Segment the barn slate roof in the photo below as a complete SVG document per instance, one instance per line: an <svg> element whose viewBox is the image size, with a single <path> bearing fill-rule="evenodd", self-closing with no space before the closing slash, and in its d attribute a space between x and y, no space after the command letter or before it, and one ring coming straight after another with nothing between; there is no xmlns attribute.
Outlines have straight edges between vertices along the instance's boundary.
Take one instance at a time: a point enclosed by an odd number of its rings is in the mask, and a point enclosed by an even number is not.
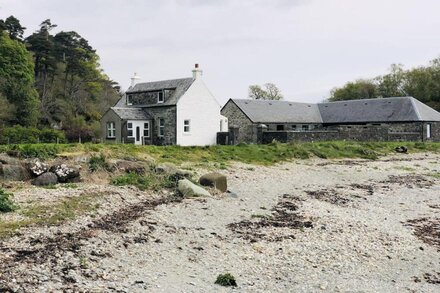
<svg viewBox="0 0 440 293"><path fill-rule="evenodd" d="M123 120L148 120L152 119L152 116L146 111L140 108L136 108L118 107L112 107L111 109Z"/></svg>
<svg viewBox="0 0 440 293"><path fill-rule="evenodd" d="M292 102L286 101L251 100L249 99L232 99L231 101L236 104L251 121L255 123L292 123L296 122L301 123L322 123L322 121L317 104Z"/></svg>
<svg viewBox="0 0 440 293"><path fill-rule="evenodd" d="M389 98L381 98L331 102L318 104L323 123L354 123L377 122L400 122L423 121L440 121L440 113L412 97L393 97Z"/></svg>
<svg viewBox="0 0 440 293"><path fill-rule="evenodd" d="M392 98L352 100L322 103L317 104L282 101L255 100L245 99L231 99L243 112L252 122L257 123L361 123L386 122L402 122L425 121L440 121L440 113L412 97L390 97Z"/></svg>
<svg viewBox="0 0 440 293"><path fill-rule="evenodd" d="M175 89L174 93L168 98L165 102L158 105L148 105L152 106L176 105L181 96L185 95L184 94L193 83L195 79L191 78L186 78L166 80L150 82L140 83L137 84L133 87L129 88L126 92L126 94L144 92L160 90L167 89Z"/></svg>

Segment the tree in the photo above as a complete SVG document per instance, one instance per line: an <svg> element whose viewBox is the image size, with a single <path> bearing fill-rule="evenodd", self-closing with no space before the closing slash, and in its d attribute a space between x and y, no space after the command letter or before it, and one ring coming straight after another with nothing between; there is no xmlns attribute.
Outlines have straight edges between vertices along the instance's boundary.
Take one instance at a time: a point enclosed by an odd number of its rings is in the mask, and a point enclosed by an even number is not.
<svg viewBox="0 0 440 293"><path fill-rule="evenodd" d="M264 84L265 89L258 85L253 85L249 86L248 94L249 98L259 100L281 100L284 98L283 97L280 90L279 89L275 84L271 83L268 83Z"/></svg>
<svg viewBox="0 0 440 293"><path fill-rule="evenodd" d="M377 80L378 86L377 90L379 96L384 97L393 97L406 96L407 94L404 89L405 77L405 71L402 64L392 64L390 68L390 73L382 76L376 77L376 82Z"/></svg>
<svg viewBox="0 0 440 293"><path fill-rule="evenodd" d="M21 25L19 20L13 16L11 14L4 22L4 26L6 31L7 30L9 34L9 37L14 40L22 40L24 31L26 28L22 26Z"/></svg>
<svg viewBox="0 0 440 293"><path fill-rule="evenodd" d="M363 80L361 79L354 82L347 82L344 86L340 88L336 88L332 89L329 100L332 101L348 100L355 99L368 99L377 97L377 86L373 81L369 80Z"/></svg>
<svg viewBox="0 0 440 293"><path fill-rule="evenodd" d="M38 118L38 95L33 87L34 81L34 66L30 55L25 46L16 40L12 40L4 31L0 36L0 79L2 82L0 89L0 93L4 95L10 103L14 105L16 109L17 115L15 119L19 124L26 126L35 126Z"/></svg>

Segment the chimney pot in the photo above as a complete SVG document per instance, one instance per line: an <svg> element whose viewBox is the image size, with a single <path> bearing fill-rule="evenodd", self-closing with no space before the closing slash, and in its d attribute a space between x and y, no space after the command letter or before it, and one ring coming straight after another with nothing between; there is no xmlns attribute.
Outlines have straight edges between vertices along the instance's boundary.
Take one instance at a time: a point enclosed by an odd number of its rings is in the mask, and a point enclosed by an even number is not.
<svg viewBox="0 0 440 293"><path fill-rule="evenodd" d="M197 79L201 78L201 77L203 73L201 69L199 68L199 64L197 63L196 62L195 67L192 71L194 80L195 79Z"/></svg>
<svg viewBox="0 0 440 293"><path fill-rule="evenodd" d="M195 65L196 70L197 69L199 68L199 64L197 62Z"/></svg>

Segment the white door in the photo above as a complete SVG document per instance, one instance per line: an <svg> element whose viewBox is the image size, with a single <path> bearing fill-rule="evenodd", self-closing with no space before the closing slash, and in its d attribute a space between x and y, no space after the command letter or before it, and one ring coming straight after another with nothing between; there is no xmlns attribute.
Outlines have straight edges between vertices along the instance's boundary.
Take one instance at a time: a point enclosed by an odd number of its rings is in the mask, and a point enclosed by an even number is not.
<svg viewBox="0 0 440 293"><path fill-rule="evenodd" d="M149 121L137 120L129 120L131 121L127 121L127 127L128 137L133 138L134 138L134 143L137 145L142 145L144 141L144 137L146 134L148 138L150 136L150 132Z"/></svg>

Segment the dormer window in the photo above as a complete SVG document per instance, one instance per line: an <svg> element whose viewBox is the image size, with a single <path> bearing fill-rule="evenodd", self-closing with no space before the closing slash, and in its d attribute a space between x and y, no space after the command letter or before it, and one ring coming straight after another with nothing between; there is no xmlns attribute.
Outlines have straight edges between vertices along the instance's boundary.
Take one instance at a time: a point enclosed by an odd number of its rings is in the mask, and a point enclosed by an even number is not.
<svg viewBox="0 0 440 293"><path fill-rule="evenodd" d="M160 103L164 103L164 96L162 91L161 91L157 93L157 102Z"/></svg>
<svg viewBox="0 0 440 293"><path fill-rule="evenodd" d="M128 94L127 97L127 105L132 105L132 95Z"/></svg>

